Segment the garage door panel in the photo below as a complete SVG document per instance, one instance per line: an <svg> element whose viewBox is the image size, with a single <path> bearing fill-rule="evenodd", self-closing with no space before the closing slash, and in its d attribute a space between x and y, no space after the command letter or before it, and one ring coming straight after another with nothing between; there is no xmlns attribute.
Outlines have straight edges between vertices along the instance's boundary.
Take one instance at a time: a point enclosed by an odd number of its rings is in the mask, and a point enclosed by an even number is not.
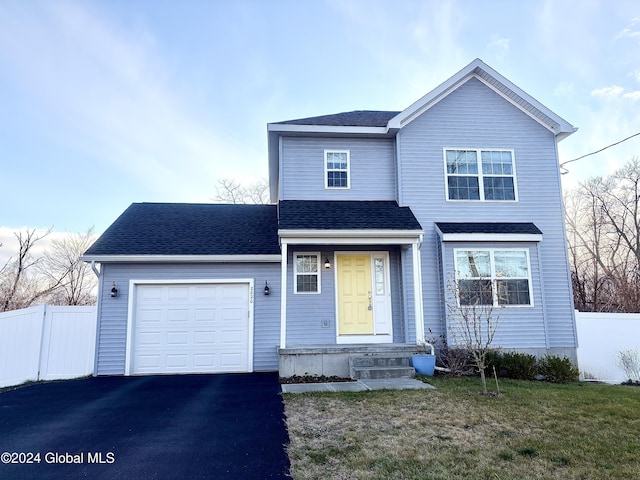
<svg viewBox="0 0 640 480"><path fill-rule="evenodd" d="M137 316L137 320L139 324L157 324L161 322L163 313L160 309L151 309L145 308L147 309L140 309Z"/></svg>
<svg viewBox="0 0 640 480"><path fill-rule="evenodd" d="M133 322L131 346L131 373L174 373L239 372L250 370L249 359L249 284L186 284L182 285L137 285L136 290L136 302Z"/></svg>
<svg viewBox="0 0 640 480"><path fill-rule="evenodd" d="M242 345L246 336L246 334L244 331L234 330L223 330L221 337L221 344L226 347L229 347Z"/></svg>
<svg viewBox="0 0 640 480"><path fill-rule="evenodd" d="M215 369L216 365L215 358L217 357L213 354L208 354L195 354L193 358L194 358L194 368L199 369Z"/></svg>
<svg viewBox="0 0 640 480"><path fill-rule="evenodd" d="M139 373L156 372L161 366L161 359L159 354L149 354L145 355L140 355L137 360L138 360L138 365Z"/></svg>
<svg viewBox="0 0 640 480"><path fill-rule="evenodd" d="M194 291L195 299L200 300L205 300L216 299L219 293L219 290L216 285L203 285L199 286L196 286Z"/></svg>
<svg viewBox="0 0 640 480"><path fill-rule="evenodd" d="M196 322L201 323L206 323L208 322L213 324L216 320L217 315L218 311L212 308L196 308L194 313Z"/></svg>
<svg viewBox="0 0 640 480"><path fill-rule="evenodd" d="M221 367L228 370L239 368L242 362L241 356L237 353L230 352L228 353L223 353L220 355Z"/></svg>
<svg viewBox="0 0 640 480"><path fill-rule="evenodd" d="M181 300L189 300L191 293L191 288L186 285L184 286L173 286L167 287L167 299L172 301Z"/></svg>
<svg viewBox="0 0 640 480"><path fill-rule="evenodd" d="M181 346L188 347L190 343L189 340L189 331L168 331L167 334L167 338L166 343L170 346Z"/></svg>
<svg viewBox="0 0 640 480"><path fill-rule="evenodd" d="M146 347L157 346L161 345L162 341L162 337L163 333L159 331L142 331L138 333L139 340L139 344Z"/></svg>
<svg viewBox="0 0 640 480"><path fill-rule="evenodd" d="M216 345L216 340L217 336L215 331L196 331L194 337L194 344L199 347L204 346L210 346L212 347Z"/></svg>
<svg viewBox="0 0 640 480"><path fill-rule="evenodd" d="M190 313L189 309L184 308L180 309L167 309L167 321L171 323L182 322L188 322L190 317Z"/></svg>

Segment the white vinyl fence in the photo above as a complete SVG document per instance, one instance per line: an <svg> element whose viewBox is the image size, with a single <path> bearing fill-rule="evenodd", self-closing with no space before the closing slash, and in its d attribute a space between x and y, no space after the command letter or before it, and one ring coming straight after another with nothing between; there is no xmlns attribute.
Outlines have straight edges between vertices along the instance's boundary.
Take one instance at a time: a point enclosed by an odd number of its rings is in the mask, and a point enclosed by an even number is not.
<svg viewBox="0 0 640 480"><path fill-rule="evenodd" d="M576 325L579 345L578 352L578 361L581 377L586 380L596 380L611 383L620 383L627 380L624 370L616 365L616 358L619 352L626 349L640 349L640 314L626 314L583 312L576 312Z"/></svg>
<svg viewBox="0 0 640 480"><path fill-rule="evenodd" d="M29 381L65 379L85 376L94 373L94 364L96 329L96 307L58 306L41 305L32 308L0 313L0 387L16 385Z"/></svg>

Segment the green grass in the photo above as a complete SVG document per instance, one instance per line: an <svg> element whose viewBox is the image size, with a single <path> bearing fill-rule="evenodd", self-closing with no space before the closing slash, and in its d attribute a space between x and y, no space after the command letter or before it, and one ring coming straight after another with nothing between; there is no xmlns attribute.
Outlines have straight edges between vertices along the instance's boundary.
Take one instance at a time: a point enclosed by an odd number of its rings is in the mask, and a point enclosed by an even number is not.
<svg viewBox="0 0 640 480"><path fill-rule="evenodd" d="M614 386L577 383L566 385L510 380L500 381L501 396L484 396L479 394L479 380L474 378L433 378L428 381L438 388L434 391L382 391L376 392L284 395L290 439L289 453L294 479L534 479L559 479L640 478L640 387Z"/></svg>

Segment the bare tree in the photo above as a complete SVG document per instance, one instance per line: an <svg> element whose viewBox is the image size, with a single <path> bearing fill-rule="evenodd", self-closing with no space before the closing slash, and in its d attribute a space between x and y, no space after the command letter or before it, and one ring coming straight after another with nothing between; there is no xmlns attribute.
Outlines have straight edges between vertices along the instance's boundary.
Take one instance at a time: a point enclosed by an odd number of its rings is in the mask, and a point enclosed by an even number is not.
<svg viewBox="0 0 640 480"><path fill-rule="evenodd" d="M468 352L474 366L480 374L483 394L488 394L485 373L487 366L487 354L494 349L493 342L498 328L501 311L504 306L500 303L495 306L494 290L495 286L491 279L476 276L480 278L469 281L467 285L462 286L460 281L451 280L448 285L449 294L446 303L449 325L449 332L452 345L462 348Z"/></svg>
<svg viewBox="0 0 640 480"><path fill-rule="evenodd" d="M219 180L216 189L216 195L213 199L218 202L222 203L241 204L269 204L269 186L267 181L263 179L247 185L241 183L235 180L223 178Z"/></svg>
<svg viewBox="0 0 640 480"><path fill-rule="evenodd" d="M583 311L607 311L636 312L640 310L640 159L634 158L621 169L607 177L596 177L584 182L565 198L566 219L575 303L577 308Z"/></svg>
<svg viewBox="0 0 640 480"><path fill-rule="evenodd" d="M93 242L95 238L92 227L83 234L68 233L63 237L52 240L48 251L44 256L41 266L42 274L54 281L60 280L59 287L49 295L48 302L57 305L93 305L96 301L96 294L97 280L88 264L79 259Z"/></svg>
<svg viewBox="0 0 640 480"><path fill-rule="evenodd" d="M95 303L95 293L96 281L90 270L89 266L80 261L80 257L93 241L92 228L84 234L68 234L64 237L52 240L49 245L50 250L36 256L33 248L51 234L52 228L43 233L33 229L27 229L14 233L18 243L17 251L0 270L0 311L6 311L29 307L37 303L45 302L57 305L86 305Z"/></svg>
<svg viewBox="0 0 640 480"><path fill-rule="evenodd" d="M15 257L11 257L1 271L0 284L0 311L5 311L29 307L40 298L47 295L60 285L62 279L48 279L51 281L41 282L38 273L37 268L43 257L34 257L33 249L36 244L51 233L51 228L40 234L34 229L27 229L14 234L18 242L18 251Z"/></svg>

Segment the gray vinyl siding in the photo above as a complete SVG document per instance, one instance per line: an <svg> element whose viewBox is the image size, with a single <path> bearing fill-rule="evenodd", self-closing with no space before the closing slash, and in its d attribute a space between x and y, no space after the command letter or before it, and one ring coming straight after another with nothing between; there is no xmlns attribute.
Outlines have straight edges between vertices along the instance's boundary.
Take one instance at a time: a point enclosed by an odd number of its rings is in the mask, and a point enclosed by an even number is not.
<svg viewBox="0 0 640 480"><path fill-rule="evenodd" d="M564 229L560 180L555 138L551 132L476 79L472 79L402 129L397 136L398 175L400 184L399 199L401 205L410 206L425 231L422 253L423 295L426 329L430 328L436 336L443 333L441 284L436 269L439 264L438 241L434 222L533 222L543 231L543 239L539 246L544 302L547 314L550 347L574 347L576 343L573 307ZM493 148L513 149L517 176L518 202L458 202L446 200L443 147ZM522 320L524 330L536 330L538 319ZM446 269L442 274L446 284L452 272Z"/></svg>
<svg viewBox="0 0 640 480"><path fill-rule="evenodd" d="M386 246L372 247L345 246L335 249L326 246L316 247L310 246L298 247L289 245L287 284L287 347L292 347L310 345L336 345L336 316L335 277L334 251L389 251L389 257L392 310L393 339L395 343L404 343L406 334L400 275L400 262L398 249ZM321 266L321 294L294 294L293 261L293 254L306 252L321 253L321 265L325 258L331 259L332 266L329 270ZM328 320L330 326L322 327L323 320Z"/></svg>
<svg viewBox="0 0 640 480"><path fill-rule="evenodd" d="M357 139L335 138L282 137L281 200L396 200L396 179L395 148L393 139ZM325 150L350 150L350 189L325 189L324 152Z"/></svg>
<svg viewBox="0 0 640 480"><path fill-rule="evenodd" d="M274 371L278 369L278 360L277 349L279 344L280 324L280 264L273 263L238 264L224 263L220 264L102 264L100 302L98 314L98 330L96 368L96 375L125 374L125 364L127 325L130 280L159 280L254 279L254 328L253 365L254 371ZM119 295L113 299L109 295L114 281ZM266 280L270 284L270 295L266 296L262 293Z"/></svg>

